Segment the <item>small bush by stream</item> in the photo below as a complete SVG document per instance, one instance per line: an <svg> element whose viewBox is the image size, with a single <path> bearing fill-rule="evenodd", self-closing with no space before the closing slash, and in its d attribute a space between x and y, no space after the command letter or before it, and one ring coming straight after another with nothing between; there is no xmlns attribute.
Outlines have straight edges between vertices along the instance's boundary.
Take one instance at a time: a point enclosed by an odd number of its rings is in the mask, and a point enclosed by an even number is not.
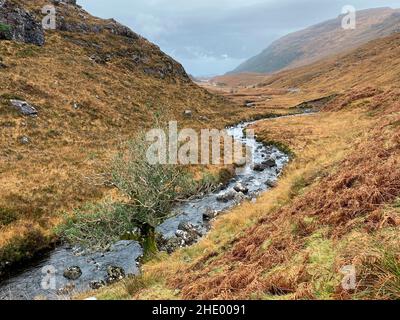
<svg viewBox="0 0 400 320"><path fill-rule="evenodd" d="M126 148L114 158L108 172L112 184L126 200L118 203L110 201L97 204L89 204L75 211L72 216L68 216L65 223L57 229L57 234L70 243L94 250L103 249L120 240L136 240L141 242L144 249L145 258L149 258L157 252L155 228L169 217L174 204L179 201L184 200L203 192L208 192L217 187L220 180L226 178L224 174L220 174L220 179L206 174L199 182L195 182L191 174L183 166L175 165L149 164L146 157L148 146L144 134L139 134L135 140L128 142Z"/></svg>

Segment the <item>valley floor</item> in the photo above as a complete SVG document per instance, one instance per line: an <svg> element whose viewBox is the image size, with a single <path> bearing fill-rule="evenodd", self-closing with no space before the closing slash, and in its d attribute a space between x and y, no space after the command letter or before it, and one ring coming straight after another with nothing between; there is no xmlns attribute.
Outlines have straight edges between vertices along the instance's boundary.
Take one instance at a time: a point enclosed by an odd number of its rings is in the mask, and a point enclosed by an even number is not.
<svg viewBox="0 0 400 320"><path fill-rule="evenodd" d="M144 266L142 276L103 290L95 294L102 299L337 299L371 298L392 299L399 298L400 286L399 262L400 190L400 119L398 102L400 95L398 91L371 91L367 89L342 95L325 105L320 113L307 116L264 120L255 127L256 132L263 141L276 144L291 150L294 157L276 188L260 197L256 203L245 203L215 221L211 233L195 246L183 249L170 256L162 253L153 261ZM350 266L356 270L356 289L346 291L341 284L345 276L342 271Z"/></svg>

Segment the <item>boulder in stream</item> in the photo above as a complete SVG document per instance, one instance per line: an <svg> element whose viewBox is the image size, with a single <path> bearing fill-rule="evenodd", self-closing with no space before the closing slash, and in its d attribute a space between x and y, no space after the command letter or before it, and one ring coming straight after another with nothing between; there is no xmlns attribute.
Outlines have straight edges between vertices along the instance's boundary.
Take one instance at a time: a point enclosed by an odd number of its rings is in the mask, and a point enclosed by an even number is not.
<svg viewBox="0 0 400 320"><path fill-rule="evenodd" d="M80 267L76 266L72 266L64 270L63 276L68 279L74 281L78 279L82 276L82 271Z"/></svg>
<svg viewBox="0 0 400 320"><path fill-rule="evenodd" d="M231 190L222 194L217 197L217 200L221 202L226 202L226 203L235 199L237 195L237 192L235 190Z"/></svg>
<svg viewBox="0 0 400 320"><path fill-rule="evenodd" d="M179 238L184 241L183 242L183 246L189 246L197 242L197 241L202 235L202 234L198 227L197 227L190 223L186 222L181 222L178 227L178 229L175 234L177 238Z"/></svg>
<svg viewBox="0 0 400 320"><path fill-rule="evenodd" d="M244 194L248 194L249 191L250 190L241 183L239 182L235 185L234 189L236 192L240 192Z"/></svg>
<svg viewBox="0 0 400 320"><path fill-rule="evenodd" d="M208 209L205 213L204 211L203 217L203 221L210 221L215 218L218 214L218 211L210 209Z"/></svg>
<svg viewBox="0 0 400 320"><path fill-rule="evenodd" d="M120 267L116 266L108 266L107 268L107 272L106 283L108 284L112 284L125 278L126 276L124 269Z"/></svg>
<svg viewBox="0 0 400 320"><path fill-rule="evenodd" d="M102 280L98 280L96 281L92 281L89 283L89 287L93 290L97 290L101 288L106 286L106 282Z"/></svg>
<svg viewBox="0 0 400 320"><path fill-rule="evenodd" d="M268 187L273 188L275 188L277 186L277 182L272 180L267 180L265 183Z"/></svg>
<svg viewBox="0 0 400 320"><path fill-rule="evenodd" d="M273 159L269 159L259 164L255 164L253 167L253 170L258 172L262 172L266 170L266 169L270 169L274 167L277 167L276 161Z"/></svg>

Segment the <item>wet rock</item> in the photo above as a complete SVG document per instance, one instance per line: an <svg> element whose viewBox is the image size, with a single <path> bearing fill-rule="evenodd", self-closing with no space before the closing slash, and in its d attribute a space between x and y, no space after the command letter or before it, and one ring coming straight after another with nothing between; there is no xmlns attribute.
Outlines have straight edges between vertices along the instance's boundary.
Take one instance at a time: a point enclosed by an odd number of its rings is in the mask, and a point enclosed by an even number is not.
<svg viewBox="0 0 400 320"><path fill-rule="evenodd" d="M265 170L267 168L261 164L256 164L253 166L253 170L257 172L261 172Z"/></svg>
<svg viewBox="0 0 400 320"><path fill-rule="evenodd" d="M242 185L243 184L239 182L235 185L234 189L236 192L240 192L244 194L248 194L249 190L248 188Z"/></svg>
<svg viewBox="0 0 400 320"><path fill-rule="evenodd" d="M270 188L275 188L277 186L277 182L272 180L267 180L265 184Z"/></svg>
<svg viewBox="0 0 400 320"><path fill-rule="evenodd" d="M197 227L190 223L186 222L181 222L178 227L178 229L175 234L177 238L179 238L184 241L183 242L184 247L185 246L189 246L197 242L197 241L202 235L202 234L198 227Z"/></svg>
<svg viewBox="0 0 400 320"><path fill-rule="evenodd" d="M180 248L185 245L185 244L182 239L180 239L175 237L165 241L165 243L160 250L163 251L168 252L166 253L171 254Z"/></svg>
<svg viewBox="0 0 400 320"><path fill-rule="evenodd" d="M243 158L243 159L238 160L233 163L233 165L237 168L241 168L245 167L247 163L247 159Z"/></svg>
<svg viewBox="0 0 400 320"><path fill-rule="evenodd" d="M29 116L37 116L38 112L37 111L33 106L29 104L25 101L21 100L17 100L12 99L10 102L11 106L18 110L18 111L24 115Z"/></svg>
<svg viewBox="0 0 400 320"><path fill-rule="evenodd" d="M69 295L74 291L76 287L74 283L68 283L67 285L57 291L57 295Z"/></svg>
<svg viewBox="0 0 400 320"><path fill-rule="evenodd" d="M111 266L107 267L107 273L106 282L107 284L111 284L121 280L125 278L126 275L124 269L120 267L116 266Z"/></svg>
<svg viewBox="0 0 400 320"><path fill-rule="evenodd" d="M89 287L93 290L97 290L106 286L106 282L102 280L95 280L97 281L92 281L89 283Z"/></svg>
<svg viewBox="0 0 400 320"><path fill-rule="evenodd" d="M214 210L208 209L203 215L203 221L210 221L215 218L218 214L218 212Z"/></svg>
<svg viewBox="0 0 400 320"><path fill-rule="evenodd" d="M274 188L278 185L277 184L275 181L271 180L267 180L265 183L268 187L273 188Z"/></svg>
<svg viewBox="0 0 400 320"><path fill-rule="evenodd" d="M82 271L80 267L76 266L72 266L64 270L63 276L68 279L73 281L78 279L81 277L82 273Z"/></svg>
<svg viewBox="0 0 400 320"><path fill-rule="evenodd" d="M277 165L274 159L269 159L259 164L255 164L253 167L253 170L259 172L266 171L264 170L269 169L277 166Z"/></svg>
<svg viewBox="0 0 400 320"><path fill-rule="evenodd" d="M45 42L45 35L40 21L37 21L34 16L14 3L6 0L0 0L0 23L6 26L0 30L0 40L12 40L42 46Z"/></svg>
<svg viewBox="0 0 400 320"><path fill-rule="evenodd" d="M233 190L231 190L222 194L217 197L217 201L223 202L227 202L231 201L235 199L237 195L237 192Z"/></svg>
<svg viewBox="0 0 400 320"><path fill-rule="evenodd" d="M277 166L276 161L273 159L269 159L267 160L262 162L262 165L266 167L266 168L270 168L275 167Z"/></svg>

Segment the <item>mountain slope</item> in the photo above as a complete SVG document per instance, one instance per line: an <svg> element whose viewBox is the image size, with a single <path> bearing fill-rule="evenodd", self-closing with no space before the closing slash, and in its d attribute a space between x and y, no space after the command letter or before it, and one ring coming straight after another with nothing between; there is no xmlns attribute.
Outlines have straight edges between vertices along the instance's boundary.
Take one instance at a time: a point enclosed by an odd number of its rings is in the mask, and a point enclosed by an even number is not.
<svg viewBox="0 0 400 320"><path fill-rule="evenodd" d="M337 94L320 106L321 112L300 117L288 117L264 120L253 125L258 138L266 143L283 146L295 154L276 187L253 201L244 203L214 221L209 235L195 246L183 249L170 256L163 255L144 266L143 276L98 292L99 298L157 299L399 299L400 267L400 90L399 86L400 62L400 33L373 41L349 53L323 60L313 64L273 75L261 86L247 91L264 92L296 86L300 90L290 94L293 104L287 105L288 109L304 101ZM355 287L343 286L345 275L354 277ZM269 107L273 108L280 100L270 93Z"/></svg>
<svg viewBox="0 0 400 320"><path fill-rule="evenodd" d="M268 48L258 55L248 60L231 72L233 73L251 72L268 73L275 72L279 70L286 69L308 64L333 54L344 52L357 47L371 40L389 35L400 31L400 9L395 10L388 8L379 8L357 11L357 26L355 30L342 30L341 23L343 16L321 23L306 29L288 35L272 43Z"/></svg>
<svg viewBox="0 0 400 320"><path fill-rule="evenodd" d="M238 118L238 109L194 84L189 78L181 65L165 54L155 45L113 20L103 20L92 16L71 1L55 1L57 13L57 30L43 31L40 22L42 18L41 9L48 1L0 0L0 22L3 27L0 32L0 88L0 187L0 269L3 264L32 254L47 244L51 229L61 220L61 212L78 206L85 202L100 199L111 193L111 189L102 183L104 168L123 142L133 137L138 130L152 127L157 117L180 120L185 125L196 128L200 126L221 127ZM14 99L25 101L37 111L37 117L24 115L11 105ZM184 116L184 110L191 110L191 117Z"/></svg>

